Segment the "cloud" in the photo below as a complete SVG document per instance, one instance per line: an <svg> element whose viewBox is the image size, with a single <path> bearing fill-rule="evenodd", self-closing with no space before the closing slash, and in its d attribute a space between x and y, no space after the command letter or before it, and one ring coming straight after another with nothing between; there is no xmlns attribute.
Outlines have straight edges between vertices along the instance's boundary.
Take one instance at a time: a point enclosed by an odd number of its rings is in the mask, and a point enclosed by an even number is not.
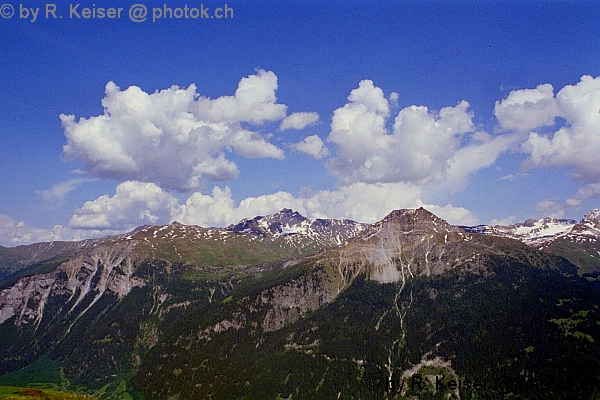
<svg viewBox="0 0 600 400"><path fill-rule="evenodd" d="M471 224L477 222L477 218L471 214L468 210L448 204L442 207L425 203L421 200L424 194L423 188L411 183L377 183L373 184L360 182L340 187L336 190L330 191L326 190L318 192L311 197L305 200L305 209L314 217L347 218L362 222L375 222L383 218L390 212L397 209L423 207L454 224Z"/></svg>
<svg viewBox="0 0 600 400"><path fill-rule="evenodd" d="M214 226L221 227L236 223L245 218L274 213L284 208L292 208L302 213L306 213L302 200L296 199L290 194L286 192L282 192L254 197L250 197L243 200L236 206L229 187L222 189L218 187L214 187L210 196L197 192L191 195L186 201L174 211L171 218L185 224L193 224L203 226Z"/></svg>
<svg viewBox="0 0 600 400"><path fill-rule="evenodd" d="M312 156L317 159L320 159L329 155L329 151L322 141L319 136L315 135L307 137L299 143L292 144L291 147L299 151L303 152Z"/></svg>
<svg viewBox="0 0 600 400"><path fill-rule="evenodd" d="M491 166L495 163L499 156L518 144L520 141L520 136L516 134L506 134L491 137L488 141L481 142L474 140L463 146L455 150L454 155L447 161L448 165L444 179L436 185L437 189L451 193L455 193L465 188L468 184L468 178L473 174L480 170Z"/></svg>
<svg viewBox="0 0 600 400"><path fill-rule="evenodd" d="M503 176L497 180L506 180L511 182L515 180L516 179L516 175L514 174L510 174Z"/></svg>
<svg viewBox="0 0 600 400"><path fill-rule="evenodd" d="M391 92L389 96L389 101L392 107L398 107L399 103L398 104L399 98L399 94L396 92Z"/></svg>
<svg viewBox="0 0 600 400"><path fill-rule="evenodd" d="M455 224L473 224L477 222L477 218L464 208L447 205L442 207L424 203L421 199L423 192L421 188L413 184L401 183L384 183L378 184L356 183L333 190L324 190L311 194L307 197L296 197L290 193L281 191L256 197L248 197L236 203L229 187L222 188L215 186L209 195L198 192L192 193L182 205L177 199L154 184L129 181L118 185L113 196L103 195L95 200L86 202L82 207L76 210L69 224L70 229L89 230L105 230L124 232L144 224L165 224L175 220L185 224L193 224L207 227L211 226L224 227L246 218L274 213L284 208L291 208L306 216L316 218L347 218L362 222L376 222L395 209L424 207Z"/></svg>
<svg viewBox="0 0 600 400"><path fill-rule="evenodd" d="M270 71L259 70L256 74L241 79L234 96L223 96L216 99L212 99L202 96L192 106L195 115L201 120L218 123L223 121L236 122L248 122L256 125L260 125L268 121L277 121L286 117L287 105L277 104L275 93L278 87L278 80L276 75Z"/></svg>
<svg viewBox="0 0 600 400"><path fill-rule="evenodd" d="M527 132L538 127L545 126L550 126L554 124L555 118L558 114L558 107L553 92L553 86L549 84L543 84L534 89L515 90L510 92L507 98L501 101L496 101L494 111L501 128L508 130L514 130L523 132Z"/></svg>
<svg viewBox="0 0 600 400"><path fill-rule="evenodd" d="M582 202L586 200L591 198L595 198L600 199L600 182L595 184L589 184L579 189L575 195L570 198L566 200L566 205L572 207L576 207L580 206Z"/></svg>
<svg viewBox="0 0 600 400"><path fill-rule="evenodd" d="M273 213L285 208L291 208L306 216L314 218L347 218L362 222L373 222L378 221L394 209L424 207L455 224L477 224L477 218L464 208L456 207L449 204L443 207L423 203L420 199L421 189L413 185L400 183L386 184L376 184L356 183L336 190L323 190L304 198L298 198L287 192L281 192L244 199L236 205L229 188L222 189L215 187L210 195L195 193L190 196L185 203L179 206L171 217L183 223L205 226L226 226L245 218Z"/></svg>
<svg viewBox="0 0 600 400"><path fill-rule="evenodd" d="M134 180L156 183L165 188L185 191L198 188L203 180L217 182L235 179L239 173L238 166L225 155L232 151L246 158L265 157L279 159L285 158L283 150L268 142L271 136L246 129L243 124L260 124L285 118L287 106L276 103L277 78L273 72L258 71L257 74L241 79L234 96L225 96L215 99L199 96L193 83L186 90L176 86L149 94L134 85L123 91L112 82L106 84L105 96L102 102L104 114L76 121L73 115L60 115L67 143L62 149L67 158L83 162L89 175L101 178L121 181Z"/></svg>
<svg viewBox="0 0 600 400"><path fill-rule="evenodd" d="M551 125L556 117L563 118L565 122L559 129L548 133L537 131L530 132L528 137L521 146L521 150L530 155L522 164L522 169L527 170L538 167L574 167L570 172L572 178L589 183L600 183L600 164L598 160L598 149L600 149L600 77L583 76L576 85L567 85L558 92L556 97L552 97L552 88L549 84L539 86L535 89L513 91L506 100L496 105L496 111L502 128L526 131Z"/></svg>
<svg viewBox="0 0 600 400"><path fill-rule="evenodd" d="M282 120L279 129L280 131L284 131L290 129L300 130L305 128L307 126L312 125L318 122L319 118L318 113L314 112L298 112L292 114L288 116Z"/></svg>
<svg viewBox="0 0 600 400"><path fill-rule="evenodd" d="M18 222L7 215L0 214L0 245L5 246L11 246L24 245L34 243L56 241L76 241L85 239L105 236L119 233L118 231L104 230L78 230L60 225L56 225L51 229L47 229L32 227L27 225L22 221Z"/></svg>
<svg viewBox="0 0 600 400"><path fill-rule="evenodd" d="M95 200L85 202L83 206L75 211L69 223L70 228L83 229L94 229L127 230L145 224L151 224L168 223L173 209L178 205L177 199L153 183L147 183L131 181L127 181L117 185L115 196L104 195Z"/></svg>
<svg viewBox="0 0 600 400"><path fill-rule="evenodd" d="M548 216L552 218L563 218L565 214L563 207L559 204L553 201L548 200L544 200L537 203L533 208L537 211L543 213L544 217Z"/></svg>
<svg viewBox="0 0 600 400"><path fill-rule="evenodd" d="M421 206L441 218L445 220L451 224L456 225L471 226L479 224L479 219L468 210L462 207L456 207L449 204L443 207L435 205L422 204Z"/></svg>
<svg viewBox="0 0 600 400"><path fill-rule="evenodd" d="M536 211L547 212L554 212L560 209L561 206L557 203L553 201L547 200L539 202L534 207Z"/></svg>
<svg viewBox="0 0 600 400"><path fill-rule="evenodd" d="M516 220L516 215L512 215L508 217L503 219L493 219L490 223L490 225L502 226L506 226L515 224Z"/></svg>
<svg viewBox="0 0 600 400"><path fill-rule="evenodd" d="M478 223L477 218L468 210L448 204L444 206L432 205L421 201L422 189L412 184L398 183L374 184L356 183L333 190L323 190L305 197L297 197L282 191L256 197L248 197L236 203L229 188L222 189L215 186L210 194L194 193L181 205L177 199L154 184L129 181L118 185L113 196L104 195L92 201L85 202L83 206L74 212L68 227L57 225L51 229L29 227L23 222L17 222L5 215L0 215L0 245L11 246L44 241L67 240L79 240L123 233L143 224L166 224L175 220L185 224L192 224L207 227L224 227L249 217L274 213L284 208L291 208L306 216L314 218L347 218L362 222L377 222L394 209L424 207L450 223L460 225L473 225Z"/></svg>
<svg viewBox="0 0 600 400"><path fill-rule="evenodd" d="M495 112L501 127L505 129L512 129L523 132L531 131L521 145L520 150L528 154L528 158L521 163L521 169L525 171L542 167L570 167L569 174L574 180L582 181L586 184L562 204L547 200L539 202L535 207L536 211L542 212L554 217L562 217L567 207L578 207L586 200L592 198L600 198L600 164L599 160L600 138L600 77L594 78L585 74L576 85L566 85L554 97L552 85L540 85L535 89L516 90L510 93L506 100L496 103ZM549 129L544 127L553 126L557 117L562 119L561 125Z"/></svg>
<svg viewBox="0 0 600 400"><path fill-rule="evenodd" d="M56 205L60 205L64 204L65 200L65 196L72 191L78 186L83 183L92 181L91 179L83 178L75 178L67 181L56 184L51 187L50 188L36 191L36 193L41 195L45 200L52 203Z"/></svg>
<svg viewBox="0 0 600 400"><path fill-rule="evenodd" d="M239 172L236 164L226 157L231 150L245 157L283 158L283 151L268 142L271 136L245 129L244 125L280 120L280 130L299 129L318 120L318 113L296 113L286 117L287 106L276 103L277 77L271 72L259 71L241 80L234 95L211 99L197 95L194 84L186 89L174 87L150 95L135 86L122 91L112 83L108 84L103 104L105 111L103 115L75 121L73 116L62 116L68 142L64 149L65 154L83 161L91 175L120 180L156 183L148 189L168 204L171 219L221 224L261 213L277 211L278 207L270 208L274 204L291 207L287 202L312 215L332 216L374 221L396 208L420 206L423 199L436 193L461 190L467 183L470 175L493 164L498 156L515 144L515 135L492 135L477 129L467 101L435 111L423 106L411 106L391 113L398 105L398 93L392 93L387 97L371 80L364 80L349 94L347 103L334 111L328 141L336 147L335 157L328 163L328 171L339 178L338 189L318 192L309 198L298 199L285 192L245 199L235 206L228 188L215 188L210 196L196 191L180 206L159 188L182 190L198 189L202 180L223 181L236 178ZM167 212L158 215L156 209L142 207L148 199L128 202L126 186L119 186L116 196L104 196L85 204L71 219L70 226L88 229L124 227L143 221L166 220ZM318 135L313 135L289 146L319 159L329 155L329 150ZM474 220L473 216L461 210L450 217L458 220ZM439 209L444 213L461 209L448 205Z"/></svg>
<svg viewBox="0 0 600 400"><path fill-rule="evenodd" d="M348 98L350 102L334 111L328 140L338 146L339 156L330 162L330 171L341 178L344 183L350 183L360 181L376 182L385 180L385 176L388 169L379 164L385 163L387 152L392 140L391 136L387 134L385 123L390 111L388 102L385 98L382 90L374 86L372 81L364 80L359 83L359 88L352 90Z"/></svg>
<svg viewBox="0 0 600 400"><path fill-rule="evenodd" d="M400 183L388 184L375 184L357 183L334 190L325 190L314 193L303 199L284 191L243 199L237 204L229 187L221 188L215 186L209 195L198 192L192 193L184 203L180 205L176 198L152 183L128 181L118 185L113 196L103 195L95 200L86 202L82 207L76 210L69 224L70 228L79 229L109 229L123 232L145 223L162 224L175 220L185 224L194 224L204 226L226 226L245 218L273 213L285 208L292 208L309 217L321 218L348 218L363 222L374 222L382 218L394 209L419 207L423 205L420 199L422 191L416 185ZM449 215L453 207L449 206L442 210Z"/></svg>
<svg viewBox="0 0 600 400"><path fill-rule="evenodd" d="M376 183L407 182L423 182L442 179L449 166L448 162L459 145L461 135L474 130L468 103L463 101L455 107L446 107L436 114L423 107L412 106L402 109L395 118L392 133L387 130L386 123L390 113L390 106L381 89L374 86L372 81L362 80L357 89L353 90L348 98L349 103L334 111L328 140L338 146L338 156L329 163L331 172L340 178L343 184L358 182Z"/></svg>
<svg viewBox="0 0 600 400"><path fill-rule="evenodd" d="M389 130L390 105L383 92L369 80L363 80L350 94L348 103L334 111L328 140L337 146L337 154L329 163L330 172L339 178L342 186L358 182L371 183L412 183L420 186L459 190L465 186L470 175L493 164L499 155L516 144L519 136L513 134L493 136L476 129L468 102L462 101L453 107L444 107L438 113L423 106L410 106L399 111L394 119L393 126Z"/></svg>
<svg viewBox="0 0 600 400"><path fill-rule="evenodd" d="M591 199L600 199L600 183L595 183L586 185L578 190L575 194L568 198L567 198L565 202L561 204L550 200L544 200L537 203L534 207L535 210L543 214L544 217L548 216L554 218L564 218L568 208L580 207L584 201Z"/></svg>
<svg viewBox="0 0 600 400"><path fill-rule="evenodd" d="M512 91L504 100L496 102L495 112L500 128L492 135L475 126L469 102L461 101L438 111L415 105L398 109L398 93L387 95L370 80L364 80L350 92L347 102L333 112L328 138L329 150L318 135L312 135L288 146L319 159L334 153L327 165L328 171L339 179L336 188L296 196L284 191L236 200L228 186L214 186L210 192L198 191L205 180L218 182L236 178L240 170L227 154L234 152L243 157L284 158L283 150L270 143L272 135L248 127L280 120L279 130L300 129L319 120L318 113L296 113L286 116L287 106L276 103L277 77L271 72L259 71L241 80L234 95L212 99L198 95L194 84L184 90L176 86L149 94L134 86L122 91L112 83L107 84L103 115L76 120L73 116L61 116L68 142L64 149L66 155L85 163L87 175L120 180L115 192L87 202L75 211L67 228L61 227L56 235L74 236L74 232L123 232L145 223L160 224L172 221L205 226L227 226L244 218L273 213L285 207L292 208L309 217L348 218L363 222L376 222L394 209L424 207L453 224L472 225L479 221L469 210L449 204L430 204L432 199L441 199L466 187L472 175L493 165L504 152L517 149L530 154L524 168L573 165L572 177L587 181L587 185L561 205L551 201L539 202L535 210L561 215L565 207L579 206L586 199L600 196L600 166L595 149L600 148L600 78L583 77L577 85L563 87L554 97L552 85L541 85L534 89ZM60 199L79 183L71 180L40 192L44 197ZM182 204L170 193L169 189L194 191ZM557 116L566 122L559 128L554 126ZM514 180L516 174L507 174L499 180ZM51 237L49 231L38 231L37 236ZM498 222L515 222L512 216Z"/></svg>

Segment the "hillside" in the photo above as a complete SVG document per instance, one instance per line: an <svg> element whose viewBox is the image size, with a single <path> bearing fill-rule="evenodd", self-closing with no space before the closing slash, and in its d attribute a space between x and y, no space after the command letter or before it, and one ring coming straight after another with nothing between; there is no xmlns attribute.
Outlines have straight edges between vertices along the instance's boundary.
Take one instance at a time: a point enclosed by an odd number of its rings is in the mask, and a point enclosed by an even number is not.
<svg viewBox="0 0 600 400"><path fill-rule="evenodd" d="M395 211L371 226L344 220L310 220L288 209L274 215L245 220L224 229L180 225L145 226L77 253L50 272L23 277L0 292L0 374L0 384L28 383L42 364L68 387L83 389L99 398L193 399L202 398L449 398L531 398L535 395L551 399L595 398L600 391L600 291L569 260L514 239L454 226L423 209Z"/></svg>

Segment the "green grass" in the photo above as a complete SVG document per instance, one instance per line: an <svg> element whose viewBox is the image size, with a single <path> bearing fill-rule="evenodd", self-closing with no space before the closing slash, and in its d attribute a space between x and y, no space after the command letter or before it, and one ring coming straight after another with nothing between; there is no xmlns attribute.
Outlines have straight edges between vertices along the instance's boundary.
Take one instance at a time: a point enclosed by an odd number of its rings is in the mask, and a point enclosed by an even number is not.
<svg viewBox="0 0 600 400"><path fill-rule="evenodd" d="M33 400L37 399L50 400L73 400L92 399L92 397L73 394L71 393L63 392L51 389L42 389L21 387L9 386L0 386L0 399L13 400Z"/></svg>
<svg viewBox="0 0 600 400"><path fill-rule="evenodd" d="M43 355L32 363L25 367L7 374L0 376L0 399L65 399L63 400L91 398L66 392L65 389L82 393L88 392L84 388L71 386L69 381L63 375L58 361L51 360L47 355ZM25 390L30 390L24 393L17 393Z"/></svg>
<svg viewBox="0 0 600 400"><path fill-rule="evenodd" d="M597 244L588 242L578 243L574 243L564 239L554 242L548 250L550 253L562 256L578 267L578 273L580 276L596 272L600 272L600 260L592 255L597 254Z"/></svg>
<svg viewBox="0 0 600 400"><path fill-rule="evenodd" d="M39 385L40 384L46 384L46 387L57 386L61 384L63 379L61 377L59 362L52 360L45 355L34 362L25 367L7 374L0 376L0 385L27 386L33 384Z"/></svg>

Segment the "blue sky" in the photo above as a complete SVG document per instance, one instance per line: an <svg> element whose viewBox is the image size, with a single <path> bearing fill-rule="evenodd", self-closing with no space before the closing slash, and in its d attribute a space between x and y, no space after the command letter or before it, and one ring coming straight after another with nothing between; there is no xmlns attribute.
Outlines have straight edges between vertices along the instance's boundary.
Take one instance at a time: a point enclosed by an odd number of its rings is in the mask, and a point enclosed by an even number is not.
<svg viewBox="0 0 600 400"><path fill-rule="evenodd" d="M131 2L113 1L57 3L58 19L44 17L46 2L9 3L16 12L11 18L0 18L0 188L0 244L11 246L39 241L80 239L126 231L140 225L179 222L218 227L289 206L310 217L350 218L369 223L381 218L393 209L423 206L454 224L507 223L548 216L578 219L600 202L600 3L594 1L537 2L401 1L292 2L250 1L203 2L210 15L226 4L234 18L218 19L169 18L152 21L153 8L183 9L187 3L146 1L148 20L136 24L127 15ZM121 18L83 19L69 13L70 8L123 8ZM21 7L41 8L37 18L21 18ZM10 8L3 6L1 15L10 16Z"/></svg>

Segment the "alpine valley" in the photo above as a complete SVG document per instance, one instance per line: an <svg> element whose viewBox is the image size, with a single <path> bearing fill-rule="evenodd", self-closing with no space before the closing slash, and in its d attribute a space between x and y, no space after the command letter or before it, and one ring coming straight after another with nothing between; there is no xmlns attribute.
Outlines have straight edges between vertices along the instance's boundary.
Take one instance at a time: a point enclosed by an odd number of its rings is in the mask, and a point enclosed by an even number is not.
<svg viewBox="0 0 600 400"><path fill-rule="evenodd" d="M243 220L226 228L205 228L174 223L164 226L143 226L123 235L76 242L54 242L0 249L0 385L60 389L107 399L600 399L600 209L589 212L579 221L554 219L530 220L510 226L453 226L422 208L394 211L373 225L335 219L309 219L287 208L272 215Z"/></svg>

